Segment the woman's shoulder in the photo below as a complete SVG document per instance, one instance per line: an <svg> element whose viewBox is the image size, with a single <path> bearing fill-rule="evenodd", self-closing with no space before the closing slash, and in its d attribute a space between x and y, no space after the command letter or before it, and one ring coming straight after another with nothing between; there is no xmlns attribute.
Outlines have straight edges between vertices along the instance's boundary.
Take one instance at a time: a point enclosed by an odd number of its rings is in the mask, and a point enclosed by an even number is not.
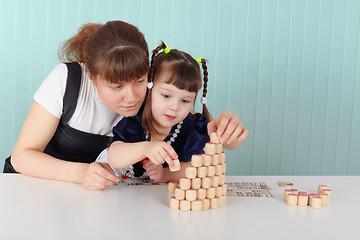
<svg viewBox="0 0 360 240"><path fill-rule="evenodd" d="M56 117L59 118L61 117L63 106L63 97L65 92L68 70L66 64L60 63L55 66L54 68L44 80L41 84L38 89L34 95L34 100L51 113Z"/></svg>

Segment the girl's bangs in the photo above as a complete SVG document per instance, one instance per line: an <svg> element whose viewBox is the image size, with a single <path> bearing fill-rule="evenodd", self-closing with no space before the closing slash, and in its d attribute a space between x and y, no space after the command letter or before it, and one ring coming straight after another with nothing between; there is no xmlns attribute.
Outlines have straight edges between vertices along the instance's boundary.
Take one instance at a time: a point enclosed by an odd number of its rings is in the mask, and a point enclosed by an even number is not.
<svg viewBox="0 0 360 240"><path fill-rule="evenodd" d="M135 47L129 46L122 47L118 47L113 49L103 56L100 56L98 61L95 64L95 69L99 70L95 75L101 78L106 80L111 83L120 83L136 81L137 80L148 73L149 69L149 62L148 57L145 52L141 49Z"/></svg>
<svg viewBox="0 0 360 240"><path fill-rule="evenodd" d="M172 67L172 74L170 78L166 81L166 83L171 84L177 87L177 88L191 92L198 92L201 88L202 84L200 72L198 71L192 66L182 64L176 65Z"/></svg>

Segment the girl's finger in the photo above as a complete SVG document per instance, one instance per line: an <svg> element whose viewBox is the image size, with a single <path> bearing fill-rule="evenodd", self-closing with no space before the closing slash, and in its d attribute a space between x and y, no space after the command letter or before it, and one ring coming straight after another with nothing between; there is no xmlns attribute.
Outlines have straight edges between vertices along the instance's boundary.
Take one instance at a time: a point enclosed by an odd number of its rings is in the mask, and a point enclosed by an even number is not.
<svg viewBox="0 0 360 240"><path fill-rule="evenodd" d="M248 129L244 128L238 139L239 142L241 142L245 140L248 135Z"/></svg>
<svg viewBox="0 0 360 240"><path fill-rule="evenodd" d="M231 119L227 122L225 123L227 124L224 132L223 135L218 135L221 136L221 143L226 143L228 142L230 137L237 127L239 123L240 124L242 123L240 122L230 118ZM241 127L242 129L242 125L238 127Z"/></svg>
<svg viewBox="0 0 360 240"><path fill-rule="evenodd" d="M230 135L227 141L226 142L227 144L231 144L234 141L238 139L243 131L243 127L238 125Z"/></svg>
<svg viewBox="0 0 360 240"><path fill-rule="evenodd" d="M172 158L170 159L178 159L178 156L176 152L171 145L167 144L166 144L164 148L169 156Z"/></svg>

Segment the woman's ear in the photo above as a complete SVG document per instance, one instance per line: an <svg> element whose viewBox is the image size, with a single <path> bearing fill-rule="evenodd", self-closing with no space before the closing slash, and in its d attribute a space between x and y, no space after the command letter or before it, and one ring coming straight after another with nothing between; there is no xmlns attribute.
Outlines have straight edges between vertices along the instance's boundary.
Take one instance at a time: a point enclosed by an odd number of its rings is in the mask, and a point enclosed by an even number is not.
<svg viewBox="0 0 360 240"><path fill-rule="evenodd" d="M89 78L91 82L95 85L94 77L86 67L86 70Z"/></svg>

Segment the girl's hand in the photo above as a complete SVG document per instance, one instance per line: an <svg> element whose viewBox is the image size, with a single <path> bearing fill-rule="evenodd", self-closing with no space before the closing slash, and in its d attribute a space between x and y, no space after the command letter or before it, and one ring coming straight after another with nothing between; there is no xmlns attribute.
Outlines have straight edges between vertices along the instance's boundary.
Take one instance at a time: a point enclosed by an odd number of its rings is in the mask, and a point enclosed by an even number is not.
<svg viewBox="0 0 360 240"><path fill-rule="evenodd" d="M222 112L220 116L212 120L208 125L208 132L210 137L211 132L216 132L221 138L221 143L230 145L227 148L233 149L241 145L241 144L246 138L248 134L248 130L243 127L242 123L237 115L228 110ZM236 140L238 142L233 142Z"/></svg>
<svg viewBox="0 0 360 240"><path fill-rule="evenodd" d="M164 178L164 170L162 165L155 165L153 162L149 161L145 161L143 165L143 167L146 171L150 179L151 179L157 182L163 182Z"/></svg>
<svg viewBox="0 0 360 240"><path fill-rule="evenodd" d="M147 144L145 148L144 149L144 155L155 165L160 165L165 162L167 162L169 166L174 167L173 159L177 159L179 157L178 156L173 148L168 143L161 141L157 141L155 142L147 142Z"/></svg>
<svg viewBox="0 0 360 240"><path fill-rule="evenodd" d="M94 162L90 164L86 164L84 169L83 171L82 178L81 182L86 189L91 190L102 190L110 186L119 181L119 179L109 165L105 163Z"/></svg>

